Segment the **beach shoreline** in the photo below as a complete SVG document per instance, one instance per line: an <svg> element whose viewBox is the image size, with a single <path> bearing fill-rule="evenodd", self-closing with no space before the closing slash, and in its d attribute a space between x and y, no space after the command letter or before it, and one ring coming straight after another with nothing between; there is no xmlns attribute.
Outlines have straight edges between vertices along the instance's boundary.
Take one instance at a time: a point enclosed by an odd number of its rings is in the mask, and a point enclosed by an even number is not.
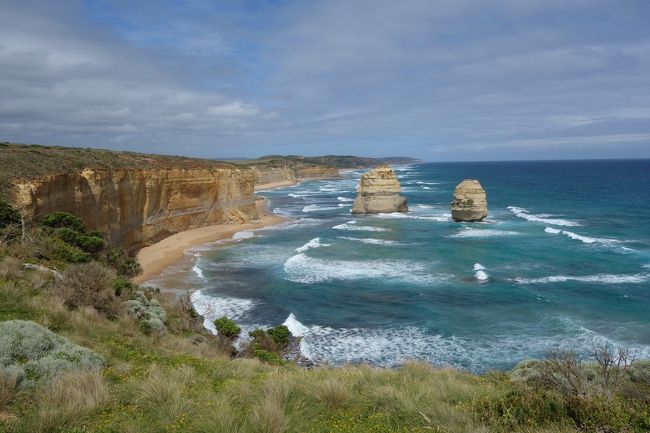
<svg viewBox="0 0 650 433"><path fill-rule="evenodd" d="M276 225L288 221L288 219L274 214L268 209L268 200L262 197L257 197L256 205L259 218L248 223L240 224L221 224L201 227L180 232L170 236L154 244L141 249L136 256L142 268L142 273L133 279L135 283L141 284L161 274L164 269L181 261L188 249L208 243L231 238L236 232L259 229L267 226Z"/></svg>

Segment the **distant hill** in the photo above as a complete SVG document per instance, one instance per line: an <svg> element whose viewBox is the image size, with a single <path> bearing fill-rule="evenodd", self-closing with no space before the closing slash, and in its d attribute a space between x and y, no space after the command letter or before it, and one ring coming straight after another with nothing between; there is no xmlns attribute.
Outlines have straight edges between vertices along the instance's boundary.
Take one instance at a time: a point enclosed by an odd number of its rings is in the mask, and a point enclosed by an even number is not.
<svg viewBox="0 0 650 433"><path fill-rule="evenodd" d="M307 157L295 155L289 155L285 156L277 155L269 155L257 159L246 161L250 163L262 163L265 161L278 161L282 160L287 161L299 161L332 166L339 168L361 168L372 167L384 164L405 164L418 163L423 161L418 159L409 157L392 157L376 158L353 156L330 155L311 157Z"/></svg>

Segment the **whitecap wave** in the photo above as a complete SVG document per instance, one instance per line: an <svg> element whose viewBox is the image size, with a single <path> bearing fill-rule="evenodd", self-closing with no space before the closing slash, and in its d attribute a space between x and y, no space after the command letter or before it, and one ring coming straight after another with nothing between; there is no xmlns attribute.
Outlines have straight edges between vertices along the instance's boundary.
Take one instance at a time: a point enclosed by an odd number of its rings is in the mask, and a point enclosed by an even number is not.
<svg viewBox="0 0 650 433"><path fill-rule="evenodd" d="M301 194L289 193L288 196L295 198L302 198L307 196L305 194Z"/></svg>
<svg viewBox="0 0 650 433"><path fill-rule="evenodd" d="M205 277L202 271L198 266L198 264L195 264L192 269L192 270L199 278L204 279L205 279Z"/></svg>
<svg viewBox="0 0 650 433"><path fill-rule="evenodd" d="M550 234L561 234L566 236L571 239L580 241L587 244L597 244L602 245L606 247L612 247L617 248L626 252L630 252L634 251L633 249L626 247L622 245L623 241L615 239L607 238L600 238L584 236L570 231L556 229L550 227L546 227L544 231Z"/></svg>
<svg viewBox="0 0 650 433"><path fill-rule="evenodd" d="M411 213L394 212L390 213L383 213L372 215L376 218L393 219L407 219L424 220L442 222L447 222L451 221L451 214L433 215L418 215Z"/></svg>
<svg viewBox="0 0 650 433"><path fill-rule="evenodd" d="M488 276L486 272L482 270L477 270L474 275L476 279L482 282L485 281L487 281L489 277Z"/></svg>
<svg viewBox="0 0 650 433"><path fill-rule="evenodd" d="M256 304L254 300L220 296L213 296L205 294L200 290L193 293L190 297L191 301L196 312L200 315L204 317L204 327L209 330L215 335L217 332L213 321L218 318L224 316L236 321L244 317Z"/></svg>
<svg viewBox="0 0 650 433"><path fill-rule="evenodd" d="M463 227L456 233L447 237L452 238L480 238L485 237L508 236L519 235L519 232L514 231L510 231L491 229L482 229L471 227Z"/></svg>
<svg viewBox="0 0 650 433"><path fill-rule="evenodd" d="M551 227L547 227L543 230L547 233L554 234L559 234L563 231L562 230L553 228Z"/></svg>
<svg viewBox="0 0 650 433"><path fill-rule="evenodd" d="M513 206L506 207L516 216L524 219L531 222L537 222L551 225L566 226L577 226L581 225L578 222L566 219L550 218L539 215L532 214L526 209Z"/></svg>
<svg viewBox="0 0 650 433"><path fill-rule="evenodd" d="M309 328L298 321L294 314L290 312L290 314L287 318L282 324L287 327L290 332L295 336L301 337L309 332Z"/></svg>
<svg viewBox="0 0 650 433"><path fill-rule="evenodd" d="M356 200L353 198L343 197L339 196L338 198L337 196L337 200L341 202L353 202Z"/></svg>
<svg viewBox="0 0 650 433"><path fill-rule="evenodd" d="M391 279L405 281L417 284L431 284L442 281L444 276L431 275L423 264L402 260L379 260L361 261L327 260L309 257L302 252L287 259L284 265L287 280L300 283L318 283L327 281L369 279Z"/></svg>
<svg viewBox="0 0 650 433"><path fill-rule="evenodd" d="M325 244L320 242L320 238L317 237L312 239L301 247L295 249L296 252L304 252L310 249L312 249L326 246L330 246L330 244Z"/></svg>
<svg viewBox="0 0 650 433"><path fill-rule="evenodd" d="M239 240L248 239L254 237L255 235L253 231L240 231L242 232L237 232L233 234L232 239L235 240Z"/></svg>
<svg viewBox="0 0 650 433"><path fill-rule="evenodd" d="M400 245L404 245L396 241L380 239L370 238L361 238L341 236L338 238L353 241L374 245L384 245L389 246Z"/></svg>
<svg viewBox="0 0 650 433"><path fill-rule="evenodd" d="M314 204L313 204L303 207L302 212L313 212L320 211L333 210L337 210L338 208L339 207L323 206L318 205Z"/></svg>
<svg viewBox="0 0 650 433"><path fill-rule="evenodd" d="M354 220L345 223L334 226L332 228L337 230L358 231L376 231L380 232L387 231L389 230L384 228L379 227L369 226L361 226L356 224L358 223Z"/></svg>
<svg viewBox="0 0 650 433"><path fill-rule="evenodd" d="M590 354L595 344L609 343L613 346L621 345L630 346L597 333L568 318L559 317L543 320L544 324L534 324L535 328L544 327L551 327L557 331L544 335L513 334L497 335L490 339L447 336L426 333L421 328L409 327L382 329L356 328L336 328L315 325L306 326L290 315L286 323L296 327L302 338L300 347L303 355L317 361L326 361L334 365L365 362L384 367L394 367L410 359L421 359L441 366L450 365L475 372L482 372L492 368L510 368L520 360L541 357L551 349L573 350L581 354ZM633 345L630 347L643 357L650 357L650 345Z"/></svg>
<svg viewBox="0 0 650 433"><path fill-rule="evenodd" d="M556 275L538 278L524 278L518 277L513 280L518 284L541 284L563 282L571 281L595 283L600 284L622 284L627 283L634 284L647 282L650 278L650 274L597 274L593 275L581 276L559 275Z"/></svg>

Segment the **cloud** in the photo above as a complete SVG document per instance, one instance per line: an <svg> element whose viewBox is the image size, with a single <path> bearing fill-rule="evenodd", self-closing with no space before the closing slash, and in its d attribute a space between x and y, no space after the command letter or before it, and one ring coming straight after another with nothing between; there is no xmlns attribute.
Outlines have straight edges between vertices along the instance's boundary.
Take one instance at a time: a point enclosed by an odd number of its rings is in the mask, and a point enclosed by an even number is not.
<svg viewBox="0 0 650 433"><path fill-rule="evenodd" d="M516 157L544 158L544 147L556 158L584 153L588 156L650 156L650 150L642 151L650 132L647 96L650 92L650 30L643 19L650 13L649 2L628 0L614 7L605 0L441 0L434 4L426 0L333 0L217 3L199 0L181 5L174 2L65 2L54 6L51 2L26 0L3 6L0 28L0 139L190 154L202 156L251 156L273 153L353 153L375 155L403 153L439 159L494 159Z"/></svg>

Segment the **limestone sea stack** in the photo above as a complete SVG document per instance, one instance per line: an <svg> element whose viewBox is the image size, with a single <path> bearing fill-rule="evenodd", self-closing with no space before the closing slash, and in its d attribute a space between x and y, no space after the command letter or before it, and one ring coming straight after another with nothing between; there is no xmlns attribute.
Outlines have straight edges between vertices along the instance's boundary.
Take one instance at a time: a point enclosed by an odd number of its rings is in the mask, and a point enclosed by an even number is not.
<svg viewBox="0 0 650 433"><path fill-rule="evenodd" d="M468 222L475 222L482 221L488 214L486 194L478 180L470 179L465 179L459 184L455 188L451 205L451 212L453 221Z"/></svg>
<svg viewBox="0 0 650 433"><path fill-rule="evenodd" d="M407 200L404 196L400 195L401 189L400 183L391 167L387 166L380 166L362 175L357 192L357 196L352 209L352 213L358 214L363 213L381 213L404 212L408 212Z"/></svg>

